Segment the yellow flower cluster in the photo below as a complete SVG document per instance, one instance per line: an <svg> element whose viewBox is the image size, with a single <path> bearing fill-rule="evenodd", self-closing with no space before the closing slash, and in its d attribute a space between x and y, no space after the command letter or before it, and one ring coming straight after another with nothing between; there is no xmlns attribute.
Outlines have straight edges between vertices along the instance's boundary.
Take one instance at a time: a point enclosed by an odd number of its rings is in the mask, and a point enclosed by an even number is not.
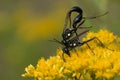
<svg viewBox="0 0 120 80"><path fill-rule="evenodd" d="M25 68L26 73L22 74L23 77L28 78L34 78L38 80L103 80L110 79L112 80L117 77L120 77L120 42L120 38L116 36L112 33L107 30L100 30L98 33L90 32L87 34L85 38L83 38L83 41L87 40L91 38L96 37L104 44L104 46L100 44L100 42L96 39L93 40L89 42L88 43L92 50L89 49L87 45L85 45L78 47L76 51L72 51L70 52L71 56L72 57L70 57L65 54L64 53L64 58L67 60L64 62L61 56L63 54L62 50L57 50L57 55L49 58L50 59L44 60L46 59L42 58L38 61L38 64L34 67L33 65L29 65L29 66ZM95 54L92 53L92 51L94 52Z"/></svg>

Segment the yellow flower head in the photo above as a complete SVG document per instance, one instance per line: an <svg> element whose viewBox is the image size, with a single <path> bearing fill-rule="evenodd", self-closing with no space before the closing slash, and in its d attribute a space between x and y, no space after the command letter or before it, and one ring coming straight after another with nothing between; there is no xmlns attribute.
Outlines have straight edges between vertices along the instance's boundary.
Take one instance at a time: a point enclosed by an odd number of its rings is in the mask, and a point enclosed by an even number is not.
<svg viewBox="0 0 120 80"><path fill-rule="evenodd" d="M77 80L82 80L105 79L113 79L120 76L120 44L120 38L116 36L111 32L107 30L100 30L98 33L90 32L87 34L85 38L83 38L83 41L85 41L94 37L98 38L96 39L94 39L88 43L91 48L91 50L89 49L87 45L79 46L78 47L75 51L70 51L70 57L64 53L64 57L66 61L64 63L62 55L63 53L61 49L59 50L57 50L57 55L49 58L49 59L46 60L43 58L40 59L35 67L31 65L25 68L25 73L21 75L26 78L31 77L31 78L35 78L38 80L74 80L79 79ZM102 45L100 44L103 43ZM94 55L93 53L94 51Z"/></svg>

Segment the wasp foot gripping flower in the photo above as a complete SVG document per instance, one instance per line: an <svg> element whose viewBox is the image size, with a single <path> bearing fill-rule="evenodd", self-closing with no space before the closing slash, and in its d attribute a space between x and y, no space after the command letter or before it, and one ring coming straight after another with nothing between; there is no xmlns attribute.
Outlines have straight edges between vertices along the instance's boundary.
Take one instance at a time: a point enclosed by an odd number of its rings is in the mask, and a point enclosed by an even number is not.
<svg viewBox="0 0 120 80"><path fill-rule="evenodd" d="M98 33L90 32L87 34L85 38L83 38L83 41L87 40L94 37L100 38L98 39L105 45L103 46L100 45L99 41L95 40L95 39L87 43L90 45L91 49L91 50L90 50L87 45L80 46L80 50L79 47L76 51L72 51L70 52L71 56L72 57L70 57L65 54L64 58L66 59L66 62L64 62L61 56L63 54L62 50L57 50L57 55L49 58L50 59L45 60L44 58L41 58L38 62L36 66L30 65L29 66L25 68L25 73L21 75L23 76L21 77L28 78L33 78L39 80L112 80L116 78L116 77L119 78L120 76L120 37L115 36L112 32L110 32L107 30L100 30ZM93 55L91 51L92 50L95 54Z"/></svg>

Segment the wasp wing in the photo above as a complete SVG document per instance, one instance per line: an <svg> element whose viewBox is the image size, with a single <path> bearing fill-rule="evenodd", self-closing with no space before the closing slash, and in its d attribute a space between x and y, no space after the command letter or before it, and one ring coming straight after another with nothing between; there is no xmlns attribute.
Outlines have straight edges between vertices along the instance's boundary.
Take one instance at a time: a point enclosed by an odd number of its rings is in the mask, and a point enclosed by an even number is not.
<svg viewBox="0 0 120 80"><path fill-rule="evenodd" d="M90 30L86 30L82 32L77 35L70 40L79 39L79 37L80 37L84 34L88 32Z"/></svg>
<svg viewBox="0 0 120 80"><path fill-rule="evenodd" d="M68 11L65 19L65 22L63 30L63 33L65 31L68 24L68 19L70 24L69 26L71 27L71 13L69 12Z"/></svg>

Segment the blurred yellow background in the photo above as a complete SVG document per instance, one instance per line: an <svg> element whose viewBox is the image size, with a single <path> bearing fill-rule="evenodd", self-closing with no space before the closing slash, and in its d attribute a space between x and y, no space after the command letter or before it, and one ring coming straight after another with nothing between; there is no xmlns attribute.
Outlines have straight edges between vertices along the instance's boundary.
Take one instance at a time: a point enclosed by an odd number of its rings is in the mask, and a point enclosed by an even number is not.
<svg viewBox="0 0 120 80"><path fill-rule="evenodd" d="M11 0L1 0L0 3L0 76L1 80L26 80L20 76L22 75L20 74L24 73L24 68L30 64L36 64L39 58L42 57L48 58L50 56L55 55L56 51L56 49L60 47L60 45L55 43L49 42L48 40L55 38L61 39L61 32L62 32L65 19L67 11L72 7L74 6L78 6L82 8L84 13L83 12L84 16L92 16L99 15L107 11L110 13L102 17L92 20L86 21L84 25L85 26L93 26L92 30L95 31L99 29L100 28L106 28L118 35L120 35L120 30L119 32L120 26L120 0L57 0L17 0L19 1Z"/></svg>

